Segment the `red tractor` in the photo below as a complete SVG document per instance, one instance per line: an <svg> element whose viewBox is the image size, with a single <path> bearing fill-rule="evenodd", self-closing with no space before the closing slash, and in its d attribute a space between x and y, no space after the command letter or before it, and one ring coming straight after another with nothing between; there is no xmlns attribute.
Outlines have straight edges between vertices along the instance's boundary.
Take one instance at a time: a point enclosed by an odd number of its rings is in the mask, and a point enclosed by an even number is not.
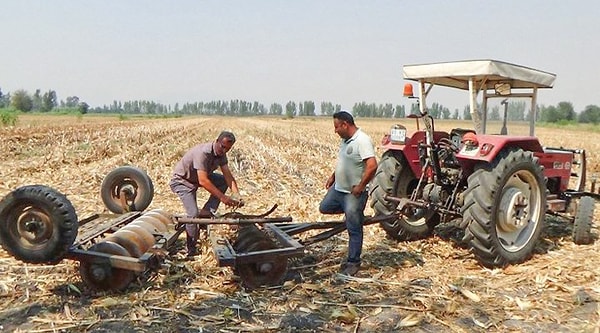
<svg viewBox="0 0 600 333"><path fill-rule="evenodd" d="M408 116L417 119L417 131L408 136L405 126L395 124L381 142L385 151L370 189L371 205L377 215L398 215L397 219L382 221L381 226L391 238L402 241L421 239L430 235L438 223L454 223L465 231L464 239L478 260L486 267L500 267L525 261L530 257L543 229L546 214L558 215L572 222L574 243L583 244L592 242L591 228L595 201L600 195L585 191L585 150L543 147L534 135L535 116L530 119L529 136L507 136L505 114L501 135L486 134L487 104L489 98L530 98L532 111L536 109L537 89L551 88L555 79L554 74L496 60L475 60L403 66L404 78L418 83L418 99L420 114ZM426 96L436 85L468 90L470 98L470 111L475 129L453 129L449 133L435 130L433 118L427 112ZM405 88L405 96L412 97L412 86L409 82ZM477 96L482 93L481 111L477 109ZM424 130L419 130L419 119L424 125Z"/></svg>

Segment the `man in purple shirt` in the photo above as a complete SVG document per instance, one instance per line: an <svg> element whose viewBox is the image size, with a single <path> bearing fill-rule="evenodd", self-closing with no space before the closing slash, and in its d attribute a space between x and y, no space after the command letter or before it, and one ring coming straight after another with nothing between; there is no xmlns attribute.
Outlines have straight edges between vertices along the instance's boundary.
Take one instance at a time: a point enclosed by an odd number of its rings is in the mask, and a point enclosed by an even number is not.
<svg viewBox="0 0 600 333"><path fill-rule="evenodd" d="M233 198L233 196L240 197L237 183L228 166L228 160L226 154L232 147L236 140L234 134L224 130L214 142L198 144L185 153L181 160L176 164L170 186L173 192L177 194L183 204L187 217L211 217L211 210L216 210L221 202L228 206L238 207L244 205L241 200ZM197 224L186 224L188 258L197 255L196 244L198 240L200 230ZM197 191L200 186L211 194L201 210L198 209L197 200ZM228 187L234 195L230 196L225 195ZM222 174L214 172L217 168L221 169Z"/></svg>

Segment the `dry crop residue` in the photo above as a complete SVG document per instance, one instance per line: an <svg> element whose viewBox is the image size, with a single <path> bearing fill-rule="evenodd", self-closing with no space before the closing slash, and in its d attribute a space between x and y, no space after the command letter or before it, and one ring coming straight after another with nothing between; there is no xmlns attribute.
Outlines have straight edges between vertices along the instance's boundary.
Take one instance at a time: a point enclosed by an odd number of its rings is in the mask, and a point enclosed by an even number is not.
<svg viewBox="0 0 600 333"><path fill-rule="evenodd" d="M405 331L412 332L531 332L548 331L597 332L600 328L600 242L579 247L570 240L571 225L547 216L547 229L534 257L524 264L496 270L483 269L457 240L457 231L440 226L433 237L420 241L400 243L389 240L377 225L365 227L364 267L355 278L344 278L336 273L347 245L347 234L342 234L310 246L306 256L292 261L286 281L282 286L249 291L239 286L230 268L217 268L208 241L203 241L202 256L197 261L183 261L180 253L172 257L170 268L144 275L123 293L92 293L79 280L76 262L66 260L55 266L27 265L15 260L0 249L0 331L33 332L69 331L176 332L322 331L329 332ZM81 219L104 210L99 193L103 177L115 167L128 164L145 169L154 182L155 194L151 208L162 208L174 213L183 212L179 202L167 186L173 166L186 150L197 143L213 140L223 128L233 131L239 139L228 155L246 202L245 213L260 213L276 202L279 206L276 215L293 217L295 221L327 221L333 218L318 214L318 205L325 192L323 184L334 168L339 139L334 132L331 119L227 118L212 117L120 120L115 118L86 116L80 118L68 117L21 116L18 126L0 128L0 196L25 184L46 184L67 195ZM600 170L598 133L539 128L536 133L544 146L587 149L589 175ZM377 142L395 121L357 119L357 124ZM435 124L438 130L470 127L468 123L446 121ZM403 120L411 130L415 128L411 121ZM176 245L183 250L183 238Z"/></svg>

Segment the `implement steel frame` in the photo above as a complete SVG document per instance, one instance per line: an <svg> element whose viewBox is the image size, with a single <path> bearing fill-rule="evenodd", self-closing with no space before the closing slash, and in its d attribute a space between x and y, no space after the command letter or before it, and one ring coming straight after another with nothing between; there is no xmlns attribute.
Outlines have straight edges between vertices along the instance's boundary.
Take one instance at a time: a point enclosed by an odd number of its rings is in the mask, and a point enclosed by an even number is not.
<svg viewBox="0 0 600 333"><path fill-rule="evenodd" d="M259 262L275 258L279 259L299 256L305 253L306 246L328 239L346 230L345 221L307 222L292 222L292 217L232 218L189 218L182 216L174 216L175 231L155 234L156 244L139 258L108 254L89 250L91 246L103 240L106 234L111 234L141 216L142 212L129 212L121 215L105 214L95 214L80 221L80 232L75 242L70 248L65 258L80 261L94 261L108 264L112 267L139 272L160 268L163 262L165 255L185 229L185 224L196 224L206 229L219 267L232 266ZM241 226L250 224L261 225L263 230L277 240L279 247L274 249L249 252L236 252L229 240L220 237L212 229L217 225ZM387 216L367 217L363 225L368 225L396 219L396 214ZM298 235L311 230L325 230L317 234L303 239Z"/></svg>

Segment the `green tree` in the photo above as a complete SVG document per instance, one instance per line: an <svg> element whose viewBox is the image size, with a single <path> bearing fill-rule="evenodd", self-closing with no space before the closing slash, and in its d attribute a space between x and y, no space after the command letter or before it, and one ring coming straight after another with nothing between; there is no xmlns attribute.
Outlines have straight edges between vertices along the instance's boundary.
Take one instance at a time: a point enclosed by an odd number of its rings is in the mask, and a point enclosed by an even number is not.
<svg viewBox="0 0 600 333"><path fill-rule="evenodd" d="M80 102L78 106L78 109L81 114L87 114L89 109L89 105L85 102Z"/></svg>
<svg viewBox="0 0 600 333"><path fill-rule="evenodd" d="M288 101L286 105L286 117L289 118L294 118L296 115L296 103L292 101Z"/></svg>
<svg viewBox="0 0 600 333"><path fill-rule="evenodd" d="M459 110L457 109L456 108L452 116L452 119L458 120L459 118Z"/></svg>
<svg viewBox="0 0 600 333"><path fill-rule="evenodd" d="M387 104L380 106L381 110L381 116L385 118L392 118L394 111L393 105L391 103L387 103Z"/></svg>
<svg viewBox="0 0 600 333"><path fill-rule="evenodd" d="M522 101L517 101L519 102L510 102L508 106L507 115L507 120L512 121L523 121L525 118L526 102Z"/></svg>
<svg viewBox="0 0 600 333"><path fill-rule="evenodd" d="M419 105L418 103L415 103L411 104L411 110L410 114L419 115L420 113Z"/></svg>
<svg viewBox="0 0 600 333"><path fill-rule="evenodd" d="M0 88L0 108L4 108L9 106L10 102L10 94L3 94Z"/></svg>
<svg viewBox="0 0 600 333"><path fill-rule="evenodd" d="M36 90L33 96L32 97L32 110L35 111L39 111L43 109L43 104L42 97L40 89L36 89Z"/></svg>
<svg viewBox="0 0 600 333"><path fill-rule="evenodd" d="M65 100L64 105L65 107L70 108L77 108L80 102L79 97L75 96L68 96Z"/></svg>
<svg viewBox="0 0 600 333"><path fill-rule="evenodd" d="M550 106L546 107L542 107L541 112L541 120L545 122L556 122L560 119L560 115L558 111L555 106Z"/></svg>
<svg viewBox="0 0 600 333"><path fill-rule="evenodd" d="M492 107L491 111L488 115L488 119L491 120L500 120L501 118L500 114L500 110L499 106L495 106L493 107Z"/></svg>
<svg viewBox="0 0 600 333"><path fill-rule="evenodd" d="M300 105L302 105L304 106L300 108L303 110L303 114L306 116L315 116L315 103L312 101L305 101Z"/></svg>
<svg viewBox="0 0 600 333"><path fill-rule="evenodd" d="M324 115L333 115L334 111L335 113L335 108L332 102L321 102L321 114Z"/></svg>
<svg viewBox="0 0 600 333"><path fill-rule="evenodd" d="M395 109L394 116L396 118L402 118L406 117L405 108L405 106L401 105L397 105Z"/></svg>
<svg viewBox="0 0 600 333"><path fill-rule="evenodd" d="M32 110L33 106L33 102L32 98L26 91L21 89L14 92L11 98L11 106L17 110L24 112L28 112Z"/></svg>
<svg viewBox="0 0 600 333"><path fill-rule="evenodd" d="M262 115L266 114L266 110L265 106L257 101L254 101L251 108L251 114L256 115Z"/></svg>
<svg viewBox="0 0 600 333"><path fill-rule="evenodd" d="M573 108L573 106L570 102L566 102L562 101L564 102L559 102L557 106L541 107L540 116L540 120L547 122L557 122L562 120L571 121L576 120L577 116Z"/></svg>
<svg viewBox="0 0 600 333"><path fill-rule="evenodd" d="M595 125L599 123L600 123L600 107L599 107L595 105L588 105L584 109L579 116L579 122L584 123L591 123Z"/></svg>
<svg viewBox="0 0 600 333"><path fill-rule="evenodd" d="M272 115L282 115L283 113L283 108L281 104L276 103L272 103L269 110L269 114Z"/></svg>
<svg viewBox="0 0 600 333"><path fill-rule="evenodd" d="M448 108L444 107L443 107L441 111L441 118L444 119L450 119L450 110Z"/></svg>
<svg viewBox="0 0 600 333"><path fill-rule="evenodd" d="M569 121L577 119L576 118L576 114L573 107L572 103L570 102L563 101L558 103L557 108L560 114L562 119Z"/></svg>
<svg viewBox="0 0 600 333"><path fill-rule="evenodd" d="M54 90L50 90L44 94L42 98L42 111L47 112L51 111L53 109L57 106L57 98L56 93Z"/></svg>
<svg viewBox="0 0 600 333"><path fill-rule="evenodd" d="M470 107L471 106L467 105L463 108L463 119L466 120L472 120L472 116L470 112Z"/></svg>

